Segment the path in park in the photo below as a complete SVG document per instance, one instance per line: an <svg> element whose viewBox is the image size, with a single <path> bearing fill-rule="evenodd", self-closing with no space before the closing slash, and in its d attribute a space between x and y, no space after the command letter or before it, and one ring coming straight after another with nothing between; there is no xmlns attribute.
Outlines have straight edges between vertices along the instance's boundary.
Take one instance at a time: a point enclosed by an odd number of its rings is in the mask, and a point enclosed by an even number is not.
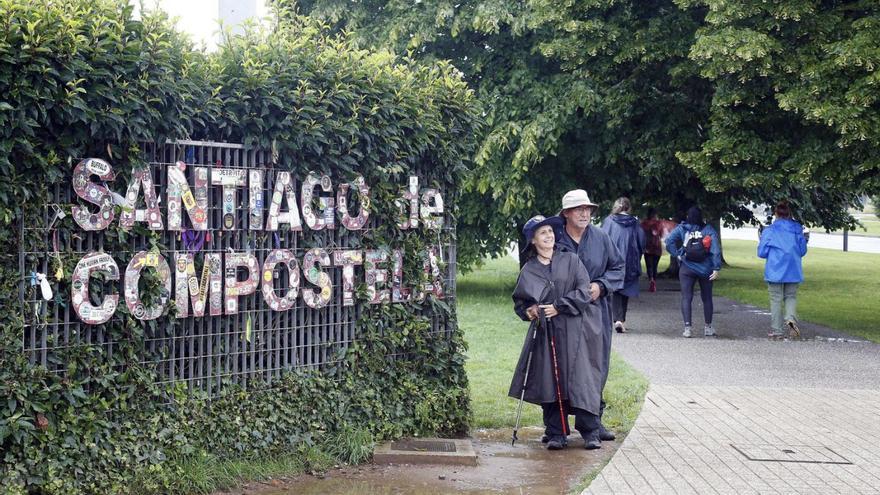
<svg viewBox="0 0 880 495"><path fill-rule="evenodd" d="M616 454L584 493L646 494L845 493L880 493L880 366L880 345L854 339L825 327L803 322L804 341L770 341L765 338L770 317L765 311L716 297L714 321L718 338L703 338L701 325L695 325L695 339L682 339L677 281L663 280L657 293L644 293L629 303L629 334L615 335L613 348L651 380L643 409L635 425ZM694 321L702 323L702 308L696 295Z"/></svg>

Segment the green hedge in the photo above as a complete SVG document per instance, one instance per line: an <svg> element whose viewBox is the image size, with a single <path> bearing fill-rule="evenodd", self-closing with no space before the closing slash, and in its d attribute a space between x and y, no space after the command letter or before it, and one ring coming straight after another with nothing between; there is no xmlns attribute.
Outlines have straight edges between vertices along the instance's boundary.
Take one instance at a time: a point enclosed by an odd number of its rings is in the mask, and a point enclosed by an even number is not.
<svg viewBox="0 0 880 495"><path fill-rule="evenodd" d="M124 176L137 161L137 142L181 138L243 142L275 151L280 166L295 171L322 170L341 177L357 169L372 187L374 212L387 226L364 235L363 246L401 246L411 252L424 248L431 239L392 227L391 201L410 172L418 170L424 183L454 192L470 158L479 121L472 95L453 67L442 63L426 67L385 54L356 50L346 39L325 36L323 27L296 16L290 23L228 39L215 54L197 52L162 14L146 13L138 21L124 0L0 0L0 252L0 301L0 490L5 493L162 493L182 491L187 483L184 465L213 455L223 458L256 458L320 448L345 433L376 439L415 434L453 434L466 430L469 410L460 331L448 336L430 334L430 313L455 321L454 307L440 301L369 307L357 325L359 339L331 370L290 373L272 387L256 384L245 390L229 385L222 396L209 401L177 384L157 386L152 366L132 364L144 359L145 324L126 316L107 324L106 330L127 337L111 356L96 348L74 347L61 356L68 370L60 375L28 363L21 347L23 324L18 297L18 234L23 214L43 208L48 200L47 185L62 181L70 173L69 157L93 156L109 159ZM330 450L339 460L359 461L364 454L336 445ZM108 232L106 250L111 252L120 241ZM447 193L446 202L454 217L455 197ZM66 274L76 261L65 257ZM389 353L409 356L388 362Z"/></svg>

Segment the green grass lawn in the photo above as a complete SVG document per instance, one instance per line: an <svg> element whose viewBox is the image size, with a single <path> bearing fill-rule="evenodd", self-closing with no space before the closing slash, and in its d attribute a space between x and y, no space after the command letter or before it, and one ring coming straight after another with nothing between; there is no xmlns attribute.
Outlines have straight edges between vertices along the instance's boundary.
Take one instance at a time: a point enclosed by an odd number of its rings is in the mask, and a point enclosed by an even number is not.
<svg viewBox="0 0 880 495"><path fill-rule="evenodd" d="M803 261L805 280L798 292L798 313L800 319L825 325L876 342L880 342L880 261L879 254L858 253L816 248L810 248ZM714 288L716 294L764 308L769 308L769 297L763 277L764 261L756 256L757 243L752 241L727 240L723 242L725 259L731 265L722 269L721 276Z"/></svg>
<svg viewBox="0 0 880 495"><path fill-rule="evenodd" d="M518 264L509 258L488 261L483 267L458 279L458 301L459 321L469 346L466 368L470 384L474 416L472 428L511 428L515 421L516 400L509 398L507 394L514 368L529 325L514 314L511 296L518 272ZM613 354L610 376L605 392L607 407L604 419L605 425L619 432L629 431L639 412L647 387L647 380L617 356ZM539 406L524 404L522 426L542 426L541 412Z"/></svg>
<svg viewBox="0 0 880 495"><path fill-rule="evenodd" d="M858 227L849 233L852 235L856 235L876 237L880 237L880 220L872 214L868 215L862 215L860 219L864 228ZM825 233L825 230L820 228L813 228L810 232ZM835 234L843 234L842 230L832 232Z"/></svg>

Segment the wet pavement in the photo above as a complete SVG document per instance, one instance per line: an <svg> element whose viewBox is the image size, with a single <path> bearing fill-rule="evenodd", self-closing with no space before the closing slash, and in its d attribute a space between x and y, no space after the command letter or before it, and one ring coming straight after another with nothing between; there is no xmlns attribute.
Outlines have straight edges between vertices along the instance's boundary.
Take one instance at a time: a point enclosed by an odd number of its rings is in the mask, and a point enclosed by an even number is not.
<svg viewBox="0 0 880 495"><path fill-rule="evenodd" d="M263 483L250 483L238 489L218 495L402 495L488 494L553 495L569 493L585 475L599 469L613 454L620 442L603 442L603 449L588 451L582 448L583 442L574 434L567 450L548 452L540 442L543 428L521 428L517 445L512 447L510 443L511 430L478 430L472 439L474 448L478 454L478 465L474 467L433 465L368 465L346 467L328 471L320 477L309 475Z"/></svg>

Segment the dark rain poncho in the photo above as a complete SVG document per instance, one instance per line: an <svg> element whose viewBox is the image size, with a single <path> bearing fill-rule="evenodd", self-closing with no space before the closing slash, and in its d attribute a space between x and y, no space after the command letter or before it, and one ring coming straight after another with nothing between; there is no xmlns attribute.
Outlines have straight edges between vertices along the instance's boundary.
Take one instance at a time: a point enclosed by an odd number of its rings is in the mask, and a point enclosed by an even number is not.
<svg viewBox="0 0 880 495"><path fill-rule="evenodd" d="M540 327L535 340L524 400L536 404L557 402L556 387L548 331L555 335L562 399L570 401L570 405L599 415L602 381L602 338L600 306L590 302L589 291L590 279L585 268L575 254L563 252L555 252L549 268L533 259L525 264L520 274L513 296L515 312L524 320L529 321L525 310L535 304L553 304L560 314L548 320L547 328ZM526 337L510 388L509 396L519 399L522 388L532 336L531 326Z"/></svg>

